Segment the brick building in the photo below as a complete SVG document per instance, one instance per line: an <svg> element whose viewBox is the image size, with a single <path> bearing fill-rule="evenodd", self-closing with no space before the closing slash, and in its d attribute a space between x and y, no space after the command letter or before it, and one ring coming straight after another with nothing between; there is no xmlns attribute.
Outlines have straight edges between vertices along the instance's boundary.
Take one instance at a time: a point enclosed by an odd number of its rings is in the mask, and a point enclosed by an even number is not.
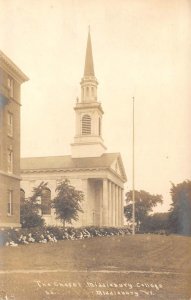
<svg viewBox="0 0 191 300"><path fill-rule="evenodd" d="M27 76L22 71L0 50L0 227L20 227L20 105L20 87L23 82L28 80Z"/></svg>

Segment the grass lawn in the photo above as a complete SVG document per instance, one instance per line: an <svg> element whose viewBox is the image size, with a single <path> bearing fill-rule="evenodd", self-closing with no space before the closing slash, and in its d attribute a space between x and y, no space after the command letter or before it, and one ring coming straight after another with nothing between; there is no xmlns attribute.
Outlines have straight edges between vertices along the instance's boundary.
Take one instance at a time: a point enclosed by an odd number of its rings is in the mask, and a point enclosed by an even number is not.
<svg viewBox="0 0 191 300"><path fill-rule="evenodd" d="M181 300L191 299L191 237L148 235L140 235L132 236L129 235L125 236L120 236L95 238L72 241L60 241L56 243L21 245L15 248L5 247L0 249L0 299L16 299L20 300L37 299L126 299L174 299Z"/></svg>

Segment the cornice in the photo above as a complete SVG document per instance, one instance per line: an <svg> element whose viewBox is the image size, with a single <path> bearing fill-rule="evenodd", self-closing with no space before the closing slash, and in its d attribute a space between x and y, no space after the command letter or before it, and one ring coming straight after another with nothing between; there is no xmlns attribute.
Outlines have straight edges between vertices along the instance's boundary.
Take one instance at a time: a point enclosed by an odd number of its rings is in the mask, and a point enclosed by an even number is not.
<svg viewBox="0 0 191 300"><path fill-rule="evenodd" d="M126 178L124 178L121 176L111 168L109 167L97 167L93 168L65 168L48 169L49 168L41 169L29 169L31 170L25 169L26 170L21 170L21 177L23 173L24 174L32 174L47 173L64 172L64 173L69 172L73 172L90 171L100 171L107 170L109 171L119 179L123 181L124 182L126 182Z"/></svg>
<svg viewBox="0 0 191 300"><path fill-rule="evenodd" d="M77 146L75 147L82 146L95 145L100 144L106 151L107 149L107 148L103 143L103 138L100 136L99 138L101 139L101 143L100 141L94 142L89 141L77 142L71 143L71 146ZM83 136L85 140L85 137L87 138L90 137L94 138L92 137L96 137L98 136ZM76 140L78 138L82 139L82 136L75 136Z"/></svg>
<svg viewBox="0 0 191 300"><path fill-rule="evenodd" d="M101 110L102 110L101 103L102 102L95 101L93 102L77 102L74 108L75 110L78 109L82 109L86 108L85 109L89 108L93 108L93 109L97 108Z"/></svg>
<svg viewBox="0 0 191 300"><path fill-rule="evenodd" d="M82 77L82 78L80 83L82 86L88 84L89 83L93 83L97 85L98 85L98 82L96 77L94 76L86 76Z"/></svg>
<svg viewBox="0 0 191 300"><path fill-rule="evenodd" d="M32 173L43 173L50 172L48 173L59 172L72 172L87 171L104 170L109 168L107 167L96 167L98 168L94 167L96 168L57 168L51 169L47 168L43 169L25 169L21 170L21 174Z"/></svg>
<svg viewBox="0 0 191 300"><path fill-rule="evenodd" d="M3 68L3 63L6 69L7 66L7 70L5 71L9 71L10 70L16 74L18 78L21 82L28 81L29 79L16 65L16 64L12 63L14 62L10 60L12 59L9 59L0 49L0 64Z"/></svg>

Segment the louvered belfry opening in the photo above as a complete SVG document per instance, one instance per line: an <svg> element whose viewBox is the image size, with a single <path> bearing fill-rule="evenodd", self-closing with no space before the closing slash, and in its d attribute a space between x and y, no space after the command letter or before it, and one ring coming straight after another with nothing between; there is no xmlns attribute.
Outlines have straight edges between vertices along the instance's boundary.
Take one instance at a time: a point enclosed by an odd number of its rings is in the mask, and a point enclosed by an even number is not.
<svg viewBox="0 0 191 300"><path fill-rule="evenodd" d="M91 135L91 117L88 115L84 115L82 118L82 135Z"/></svg>

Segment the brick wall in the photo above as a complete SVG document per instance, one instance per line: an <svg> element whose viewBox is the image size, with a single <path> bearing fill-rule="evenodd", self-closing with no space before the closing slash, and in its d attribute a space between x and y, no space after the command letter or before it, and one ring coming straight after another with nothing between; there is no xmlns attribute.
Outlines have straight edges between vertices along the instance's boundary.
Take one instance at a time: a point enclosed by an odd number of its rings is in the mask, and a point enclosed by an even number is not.
<svg viewBox="0 0 191 300"><path fill-rule="evenodd" d="M20 222L20 157L20 84L16 81L14 77L9 75L6 71L0 68L1 77L0 88L2 99L4 95L8 100L0 105L0 170L0 227L11 226L19 226ZM8 150L12 151L13 160L12 167L13 165L12 172L8 172ZM12 194L12 213L8 216L8 208L9 194L10 190ZM8 114L11 114L13 123L13 131L11 135L9 133ZM11 96L10 90L8 84L8 78L11 78L13 81L13 93Z"/></svg>
<svg viewBox="0 0 191 300"><path fill-rule="evenodd" d="M0 174L0 192L1 190L0 199L0 226L3 227L11 226L15 227L20 226L20 180L16 179ZM8 214L9 190L10 191L12 191L13 200L12 205L12 214Z"/></svg>

